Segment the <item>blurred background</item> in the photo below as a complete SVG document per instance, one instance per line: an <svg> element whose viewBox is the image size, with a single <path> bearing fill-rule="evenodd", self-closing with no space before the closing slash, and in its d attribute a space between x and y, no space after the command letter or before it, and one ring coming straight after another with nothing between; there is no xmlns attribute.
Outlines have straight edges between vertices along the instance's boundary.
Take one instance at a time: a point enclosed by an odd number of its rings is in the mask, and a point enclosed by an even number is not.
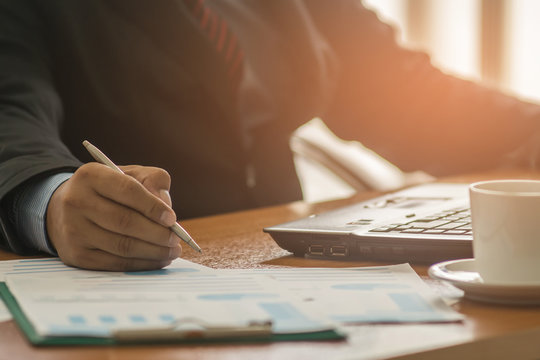
<svg viewBox="0 0 540 360"><path fill-rule="evenodd" d="M538 20L540 13L540 1L536 0L363 0L364 5L377 13L380 19L392 25L396 30L396 37L402 46L427 52L431 57L432 63L444 71L453 75L482 82L529 101L540 102L540 24ZM432 180L428 174L418 173L406 174L358 142L345 142L333 135L319 118L298 129L290 141L295 157L296 166L304 194L304 199L310 202L322 201L349 196L361 190L391 190L403 186Z"/></svg>
<svg viewBox="0 0 540 360"><path fill-rule="evenodd" d="M376 11L382 20L393 25L398 31L398 39L405 46L426 51L431 55L433 63L448 72L470 79L480 79L526 99L540 101L540 38L540 23L538 19L540 12L540 1L534 0L364 0L364 5Z"/></svg>

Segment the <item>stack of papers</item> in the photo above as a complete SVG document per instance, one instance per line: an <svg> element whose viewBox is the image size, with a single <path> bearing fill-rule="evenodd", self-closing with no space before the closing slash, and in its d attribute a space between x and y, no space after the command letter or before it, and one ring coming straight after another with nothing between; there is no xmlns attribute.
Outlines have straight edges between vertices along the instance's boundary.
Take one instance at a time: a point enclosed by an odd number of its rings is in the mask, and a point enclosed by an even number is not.
<svg viewBox="0 0 540 360"><path fill-rule="evenodd" d="M70 339L93 339L98 343L114 343L126 341L195 341L207 339L257 338L273 340L312 339L338 339L343 337L338 329L341 324L373 322L440 322L461 320L462 316L451 309L423 282L408 264L378 267L337 269L321 268L298 268L254 270L217 270L204 267L179 258L165 269L155 271L122 273L79 270L64 265L57 259L7 261L0 263L0 293L22 329L34 344L61 344Z"/></svg>

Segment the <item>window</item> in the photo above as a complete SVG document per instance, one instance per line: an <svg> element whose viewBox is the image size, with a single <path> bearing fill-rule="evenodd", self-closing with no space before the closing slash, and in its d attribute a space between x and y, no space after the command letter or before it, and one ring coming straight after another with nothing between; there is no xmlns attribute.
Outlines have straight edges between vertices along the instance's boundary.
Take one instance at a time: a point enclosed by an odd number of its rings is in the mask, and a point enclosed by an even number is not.
<svg viewBox="0 0 540 360"><path fill-rule="evenodd" d="M540 31L540 23L536 20L540 14L540 3L536 0L364 0L365 6L377 12L382 20L392 24L399 29L399 41L405 46L423 50L429 53L434 64L444 70L455 75L491 83L518 96L534 101L540 101L540 41L536 38Z"/></svg>

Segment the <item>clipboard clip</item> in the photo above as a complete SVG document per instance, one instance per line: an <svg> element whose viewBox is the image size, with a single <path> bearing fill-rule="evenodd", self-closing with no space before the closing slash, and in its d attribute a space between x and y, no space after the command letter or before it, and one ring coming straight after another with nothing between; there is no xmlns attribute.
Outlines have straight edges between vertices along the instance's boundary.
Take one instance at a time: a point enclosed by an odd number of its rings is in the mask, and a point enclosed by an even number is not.
<svg viewBox="0 0 540 360"><path fill-rule="evenodd" d="M245 326L233 325L213 325L196 318L181 318L167 325L151 327L146 326L114 329L111 332L112 337L119 342L148 341L196 340L211 339L253 338L263 339L268 338L272 335L272 320L248 322Z"/></svg>

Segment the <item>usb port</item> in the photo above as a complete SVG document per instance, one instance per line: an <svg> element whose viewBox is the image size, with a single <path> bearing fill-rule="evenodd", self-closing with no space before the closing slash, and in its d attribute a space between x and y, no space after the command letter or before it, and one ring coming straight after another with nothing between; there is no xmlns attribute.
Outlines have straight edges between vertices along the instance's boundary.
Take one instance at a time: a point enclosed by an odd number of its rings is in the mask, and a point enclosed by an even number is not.
<svg viewBox="0 0 540 360"><path fill-rule="evenodd" d="M346 246L344 245L335 245L330 247L330 254L333 256L347 256L348 254L348 250Z"/></svg>
<svg viewBox="0 0 540 360"><path fill-rule="evenodd" d="M323 255L324 253L324 246L322 245L310 245L308 249L309 254L312 255Z"/></svg>

